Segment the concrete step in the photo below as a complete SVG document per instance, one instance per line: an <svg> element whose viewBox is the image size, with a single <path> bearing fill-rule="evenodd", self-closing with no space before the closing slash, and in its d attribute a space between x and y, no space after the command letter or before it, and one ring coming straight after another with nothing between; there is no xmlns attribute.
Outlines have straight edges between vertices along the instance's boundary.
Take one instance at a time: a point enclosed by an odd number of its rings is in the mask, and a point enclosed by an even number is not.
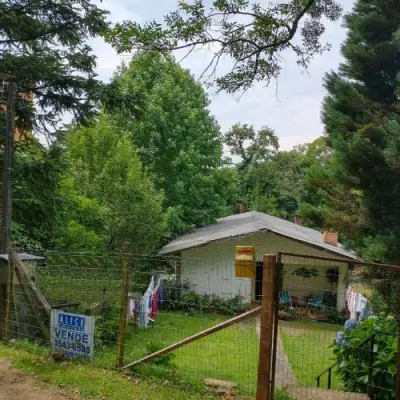
<svg viewBox="0 0 400 400"><path fill-rule="evenodd" d="M368 394L345 392L325 389L319 388L296 386L291 386L287 388L288 393L293 400L369 400Z"/></svg>

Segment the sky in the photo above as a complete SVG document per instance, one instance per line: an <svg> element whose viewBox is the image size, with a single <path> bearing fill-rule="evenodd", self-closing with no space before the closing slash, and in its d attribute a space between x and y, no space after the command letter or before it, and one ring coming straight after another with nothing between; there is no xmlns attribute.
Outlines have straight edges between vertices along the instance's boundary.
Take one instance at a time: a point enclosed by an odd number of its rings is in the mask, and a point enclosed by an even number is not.
<svg viewBox="0 0 400 400"><path fill-rule="evenodd" d="M302 70L296 63L296 59L291 53L284 56L285 61L282 72L278 80L267 87L260 82L241 96L224 93L216 94L210 91L211 112L220 124L222 132L226 132L233 124L238 123L253 125L256 129L266 126L274 129L279 138L281 150L288 150L296 145L309 142L322 135L324 130L320 116L321 106L325 93L323 86L323 77L326 72L336 69L341 61L340 47L346 36L346 32L341 21L334 23L326 23L326 30L321 41L331 44L331 50L315 57L307 71ZM162 22L165 14L176 9L177 0L104 0L98 5L110 11L109 19L113 22L120 22L124 20L132 20L141 23L151 20ZM116 68L123 60L128 61L129 57L119 55L99 37L89 42L98 58L97 74L103 81L108 82ZM181 63L183 67L190 69L195 76L199 77L211 55L208 51L202 50L193 53ZM339 0L345 12L351 11L354 0ZM220 67L223 71L231 65L229 60L222 60Z"/></svg>

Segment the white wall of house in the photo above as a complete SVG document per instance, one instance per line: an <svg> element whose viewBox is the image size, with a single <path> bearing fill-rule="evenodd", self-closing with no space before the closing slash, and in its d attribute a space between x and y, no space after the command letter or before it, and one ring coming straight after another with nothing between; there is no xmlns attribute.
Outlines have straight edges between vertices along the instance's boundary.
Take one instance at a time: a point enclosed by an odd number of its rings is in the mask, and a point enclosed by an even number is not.
<svg viewBox="0 0 400 400"><path fill-rule="evenodd" d="M255 288L254 280L246 278L235 278L235 249L237 245L246 246L255 246L257 261L262 261L264 253L276 254L280 251L292 252L302 254L335 258L344 258L305 244L275 234L271 232L258 233L240 237L236 237L222 242L210 243L204 246L185 250L181 254L182 259L181 266L182 282L186 282L190 288L200 294L215 295L227 299L237 296L242 296L247 302L254 299ZM345 293L347 285L347 265L339 263L296 258L284 257L283 261L285 268L283 279L283 289L287 289L292 295L300 298L312 294L321 294L325 291L337 292L338 311L345 308ZM292 275L292 271L303 266L317 269L319 273L318 277L304 278ZM331 285L326 278L326 270L333 267L339 267L339 280L337 284Z"/></svg>

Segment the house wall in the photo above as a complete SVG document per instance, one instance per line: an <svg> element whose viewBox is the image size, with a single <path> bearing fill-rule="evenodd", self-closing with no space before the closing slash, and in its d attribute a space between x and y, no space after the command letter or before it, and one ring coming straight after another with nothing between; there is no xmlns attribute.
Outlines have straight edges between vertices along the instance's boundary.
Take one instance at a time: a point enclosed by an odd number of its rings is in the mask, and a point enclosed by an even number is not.
<svg viewBox="0 0 400 400"><path fill-rule="evenodd" d="M283 251L316 256L324 256L332 258L343 258L307 245L275 234L271 232L253 234L221 242L211 243L205 246L186 250L181 253L182 261L181 268L182 282L187 283L190 289L200 294L216 295L225 299L240 295L247 301L254 299L255 291L255 283L253 279L235 277L235 249L236 245L247 246L255 246L257 261L262 261L263 255L268 253L273 254ZM284 268L283 283L283 289L289 290L292 295L300 298L312 294L321 294L325 291L337 292L338 310L345 308L345 292L347 285L347 268L345 264L289 257L283 257ZM303 278L291 274L295 269L303 266L319 270L319 277ZM326 279L326 270L334 266L339 268L339 283L332 286Z"/></svg>

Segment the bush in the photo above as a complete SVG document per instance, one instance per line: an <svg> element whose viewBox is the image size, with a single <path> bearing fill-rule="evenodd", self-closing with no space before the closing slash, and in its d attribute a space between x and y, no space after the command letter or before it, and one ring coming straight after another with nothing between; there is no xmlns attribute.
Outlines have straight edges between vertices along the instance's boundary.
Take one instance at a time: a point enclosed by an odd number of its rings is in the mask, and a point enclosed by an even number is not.
<svg viewBox="0 0 400 400"><path fill-rule="evenodd" d="M161 365L165 367L173 367L172 360L176 357L174 356L176 355L171 352L166 354L159 357L155 358L152 362L157 365ZM165 348L167 346L162 343L152 342L148 342L146 345L146 354L144 355L149 355L161 350Z"/></svg>
<svg viewBox="0 0 400 400"><path fill-rule="evenodd" d="M250 304L243 302L243 298L240 296L236 296L230 299L226 300L220 297L211 295L200 295L193 291L189 291L183 286L179 287L175 284L166 287L166 299L162 307L166 309L175 310L182 310L192 313L201 312L228 315L237 315L247 311L250 309Z"/></svg>
<svg viewBox="0 0 400 400"><path fill-rule="evenodd" d="M394 316L381 314L379 317L370 317L359 324L352 320L346 321L344 332L338 332L336 340L333 346L334 352L338 362L338 370L345 390L353 392L372 393L372 398L378 400L387 400L395 398L395 381L397 365L397 331L397 326ZM366 340L373 337L373 348L371 354L371 342ZM364 341L368 342L363 345Z"/></svg>
<svg viewBox="0 0 400 400"><path fill-rule="evenodd" d="M101 307L101 313L96 317L95 324L95 347L100 348L107 344L116 343L119 330L119 317L120 307L117 305L105 303Z"/></svg>

